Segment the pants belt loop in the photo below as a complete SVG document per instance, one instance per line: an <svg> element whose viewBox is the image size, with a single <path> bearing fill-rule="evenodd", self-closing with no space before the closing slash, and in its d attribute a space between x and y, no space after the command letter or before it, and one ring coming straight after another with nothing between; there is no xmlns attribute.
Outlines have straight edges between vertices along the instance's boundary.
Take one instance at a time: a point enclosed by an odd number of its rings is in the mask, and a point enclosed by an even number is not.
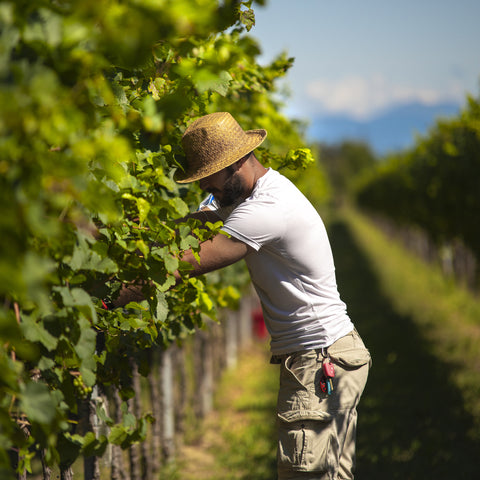
<svg viewBox="0 0 480 480"><path fill-rule="evenodd" d="M317 355L317 362L321 363L324 359L328 357L328 347L321 347L323 348L316 349Z"/></svg>

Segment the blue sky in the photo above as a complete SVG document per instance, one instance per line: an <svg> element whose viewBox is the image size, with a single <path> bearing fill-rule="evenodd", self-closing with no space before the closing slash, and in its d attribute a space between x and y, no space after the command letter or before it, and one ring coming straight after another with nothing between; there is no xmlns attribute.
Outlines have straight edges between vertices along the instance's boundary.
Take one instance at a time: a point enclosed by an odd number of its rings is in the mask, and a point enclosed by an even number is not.
<svg viewBox="0 0 480 480"><path fill-rule="evenodd" d="M263 52L261 62L269 61L284 50L296 60L286 79L290 94L286 104L285 113L307 119L316 114L346 114L359 119L367 119L389 106L415 101L431 104L454 101L460 105L464 104L467 92L478 97L480 89L480 0L269 0L266 7L255 5L256 23L250 34L259 40Z"/></svg>

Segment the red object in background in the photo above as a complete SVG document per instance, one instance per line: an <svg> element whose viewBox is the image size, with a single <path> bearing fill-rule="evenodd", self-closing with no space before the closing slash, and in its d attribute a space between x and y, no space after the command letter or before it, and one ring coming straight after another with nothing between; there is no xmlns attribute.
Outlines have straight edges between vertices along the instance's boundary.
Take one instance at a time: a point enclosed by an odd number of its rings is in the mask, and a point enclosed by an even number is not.
<svg viewBox="0 0 480 480"><path fill-rule="evenodd" d="M258 339L264 339L268 337L268 332L265 325L263 314L261 307L259 307L252 311L252 321L253 331L255 335Z"/></svg>

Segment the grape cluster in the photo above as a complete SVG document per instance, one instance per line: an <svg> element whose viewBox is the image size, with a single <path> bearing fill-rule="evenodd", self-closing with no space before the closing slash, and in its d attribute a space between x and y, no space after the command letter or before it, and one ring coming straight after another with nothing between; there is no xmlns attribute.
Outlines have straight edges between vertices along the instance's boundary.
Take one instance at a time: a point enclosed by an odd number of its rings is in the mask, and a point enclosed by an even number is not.
<svg viewBox="0 0 480 480"><path fill-rule="evenodd" d="M88 386L86 386L81 375L79 374L74 377L73 384L78 395L81 399L86 399L88 396L92 391L92 387Z"/></svg>

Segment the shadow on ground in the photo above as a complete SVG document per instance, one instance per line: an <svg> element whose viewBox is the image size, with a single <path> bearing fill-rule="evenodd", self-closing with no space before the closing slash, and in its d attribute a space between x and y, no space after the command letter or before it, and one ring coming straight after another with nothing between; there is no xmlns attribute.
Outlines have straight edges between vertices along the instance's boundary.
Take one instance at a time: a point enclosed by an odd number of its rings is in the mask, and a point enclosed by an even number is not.
<svg viewBox="0 0 480 480"><path fill-rule="evenodd" d="M445 363L429 354L429 345L420 337L412 318L396 313L381 287L365 256L359 248L345 224L335 223L329 226L329 230L337 271L337 280L342 297L347 304L349 313L372 355L373 363L368 383L359 407L356 480L373 480L468 479L480 478L480 444L467 437L467 431L473 420L464 412L461 395L447 380Z"/></svg>

